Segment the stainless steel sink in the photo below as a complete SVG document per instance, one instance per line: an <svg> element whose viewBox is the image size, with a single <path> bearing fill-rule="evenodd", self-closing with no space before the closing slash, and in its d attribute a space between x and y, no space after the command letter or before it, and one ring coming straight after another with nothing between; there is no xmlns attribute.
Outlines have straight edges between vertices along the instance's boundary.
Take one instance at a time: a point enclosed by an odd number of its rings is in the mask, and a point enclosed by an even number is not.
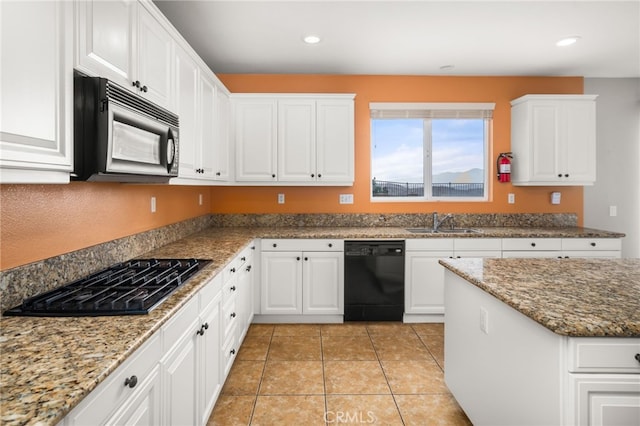
<svg viewBox="0 0 640 426"><path fill-rule="evenodd" d="M406 230L411 233L430 234L439 234L437 233L446 234L464 234L477 233L481 233L482 231L476 229L468 228L444 228L436 230L429 228L407 228Z"/></svg>

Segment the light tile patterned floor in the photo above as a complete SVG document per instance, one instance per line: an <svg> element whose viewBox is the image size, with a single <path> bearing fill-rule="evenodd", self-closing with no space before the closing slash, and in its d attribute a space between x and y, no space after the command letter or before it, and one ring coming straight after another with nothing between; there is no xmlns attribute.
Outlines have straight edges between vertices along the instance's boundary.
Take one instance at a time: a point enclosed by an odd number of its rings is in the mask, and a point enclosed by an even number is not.
<svg viewBox="0 0 640 426"><path fill-rule="evenodd" d="M471 424L444 384L444 330L442 324L405 324L393 322L366 323L353 322L344 324L320 325L303 324L287 325L252 324L207 425L316 425L361 424L396 425L467 425Z"/></svg>

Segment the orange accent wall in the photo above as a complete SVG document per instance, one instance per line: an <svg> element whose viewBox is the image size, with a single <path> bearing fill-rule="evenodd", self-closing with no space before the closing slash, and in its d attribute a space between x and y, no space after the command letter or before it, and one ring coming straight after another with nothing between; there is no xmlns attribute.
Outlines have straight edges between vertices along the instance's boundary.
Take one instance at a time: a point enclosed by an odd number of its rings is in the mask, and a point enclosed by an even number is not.
<svg viewBox="0 0 640 426"><path fill-rule="evenodd" d="M525 94L583 94L583 77L464 77L329 75L245 75L223 74L218 76L231 92L266 93L355 93L355 184L351 187L212 187L212 212L217 213L415 213L432 211L462 213L576 213L582 225L583 187L519 187L495 182L495 160L500 152L510 151L510 101ZM370 102L496 102L493 123L493 141L491 149L491 200L487 202L370 202L370 123L368 106ZM354 193L354 205L340 205L338 201L340 193ZM550 193L555 190L562 192L562 202L559 206L550 204ZM507 195L510 191L516 195L516 204L507 204ZM277 193L285 193L286 204L277 204Z"/></svg>
<svg viewBox="0 0 640 426"><path fill-rule="evenodd" d="M159 185L138 185L76 182L68 185L0 185L0 269L6 269L69 252L101 243L207 214L211 211L209 187L183 187ZM152 196L156 197L157 213L150 213L150 201ZM198 205L198 194L203 194L203 206Z"/></svg>

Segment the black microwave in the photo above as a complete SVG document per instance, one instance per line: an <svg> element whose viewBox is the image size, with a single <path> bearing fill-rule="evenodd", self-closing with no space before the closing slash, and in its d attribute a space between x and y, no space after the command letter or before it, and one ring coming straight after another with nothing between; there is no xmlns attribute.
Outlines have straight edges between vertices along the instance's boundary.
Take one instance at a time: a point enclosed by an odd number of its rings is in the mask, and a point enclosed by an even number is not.
<svg viewBox="0 0 640 426"><path fill-rule="evenodd" d="M87 76L75 70L74 75L74 171L71 176L73 180L123 182L166 182L172 177L178 176L179 143L179 120L177 115L161 107L105 78Z"/></svg>

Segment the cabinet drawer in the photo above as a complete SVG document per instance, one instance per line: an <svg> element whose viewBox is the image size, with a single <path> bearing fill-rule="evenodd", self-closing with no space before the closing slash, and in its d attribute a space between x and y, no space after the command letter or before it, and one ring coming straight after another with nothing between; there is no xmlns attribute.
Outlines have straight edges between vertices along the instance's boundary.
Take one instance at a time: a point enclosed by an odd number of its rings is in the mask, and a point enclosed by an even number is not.
<svg viewBox="0 0 640 426"><path fill-rule="evenodd" d="M562 240L558 238L506 238L502 240L502 251L558 251L562 250Z"/></svg>
<svg viewBox="0 0 640 426"><path fill-rule="evenodd" d="M223 339L227 338L232 329L237 322L237 313L236 298L234 297L224 303L222 311L222 321Z"/></svg>
<svg viewBox="0 0 640 426"><path fill-rule="evenodd" d="M222 291L222 298L224 303L232 298L237 294L238 288L237 284L238 282L238 278L235 274L223 284Z"/></svg>
<svg viewBox="0 0 640 426"><path fill-rule="evenodd" d="M498 250L458 250L454 252L454 258L502 258L502 252Z"/></svg>
<svg viewBox="0 0 640 426"><path fill-rule="evenodd" d="M454 250L459 251L459 250L464 251L502 251L502 239L498 238L461 238L459 239L454 239Z"/></svg>
<svg viewBox="0 0 640 426"><path fill-rule="evenodd" d="M621 240L616 238L595 238L591 239L585 238L572 238L568 239L562 239L562 250L591 250L596 251L621 250Z"/></svg>
<svg viewBox="0 0 640 426"><path fill-rule="evenodd" d="M193 297L162 327L163 341L163 353L165 353L173 347L198 318L198 297ZM195 333L195 329L192 331Z"/></svg>
<svg viewBox="0 0 640 426"><path fill-rule="evenodd" d="M336 252L344 251L344 244L343 240L333 239L263 239L261 242L261 250L264 251L338 251Z"/></svg>
<svg viewBox="0 0 640 426"><path fill-rule="evenodd" d="M432 250L437 251L449 250L453 250L454 246L454 240L450 238L422 238L420 239L407 239L405 242L405 249L408 251L428 251Z"/></svg>
<svg viewBox="0 0 640 426"><path fill-rule="evenodd" d="M587 338L583 339L570 339L569 346L569 372L633 373L640 374L640 361L635 357L640 355L640 338Z"/></svg>
<svg viewBox="0 0 640 426"><path fill-rule="evenodd" d="M229 336L225 341L222 347L221 352L222 363L223 371L223 379L227 376L239 349L237 343L235 329L233 329Z"/></svg>
<svg viewBox="0 0 640 426"><path fill-rule="evenodd" d="M150 376L154 367L158 364L162 350L160 335L158 331L148 340L130 357L119 367L72 411L65 418L65 425L105 424L106 419L120 407L126 399L131 397L136 391ZM125 384L126 379L130 380L134 375L137 382L133 388Z"/></svg>
<svg viewBox="0 0 640 426"><path fill-rule="evenodd" d="M213 301L221 294L222 286L222 279L220 274L218 274L201 289L198 294L200 306L199 311L202 311Z"/></svg>

